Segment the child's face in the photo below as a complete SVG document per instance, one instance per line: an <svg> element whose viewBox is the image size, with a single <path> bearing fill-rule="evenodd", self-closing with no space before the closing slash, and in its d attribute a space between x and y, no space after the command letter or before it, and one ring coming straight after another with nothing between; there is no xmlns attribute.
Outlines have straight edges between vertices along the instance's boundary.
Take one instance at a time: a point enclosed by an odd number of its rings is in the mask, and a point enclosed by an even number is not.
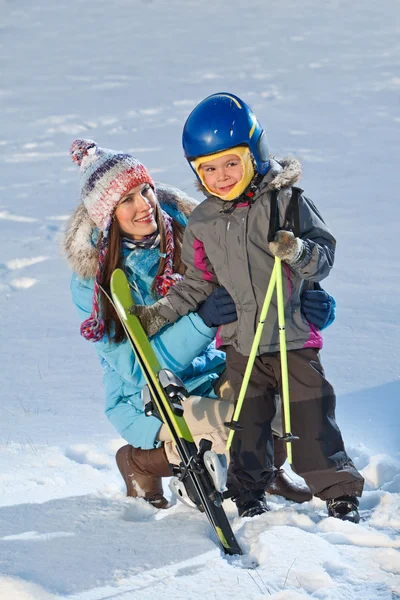
<svg viewBox="0 0 400 600"><path fill-rule="evenodd" d="M157 228L156 215L157 200L153 190L149 184L145 183L132 188L120 201L115 211L115 217L119 225L121 234L135 240L139 240L155 232Z"/></svg>
<svg viewBox="0 0 400 600"><path fill-rule="evenodd" d="M232 154L228 154L212 160L207 160L201 164L199 168L202 172L205 184L211 192L215 193L219 196L225 196L232 190L234 186L242 180L243 176L243 170L242 163L238 155Z"/></svg>

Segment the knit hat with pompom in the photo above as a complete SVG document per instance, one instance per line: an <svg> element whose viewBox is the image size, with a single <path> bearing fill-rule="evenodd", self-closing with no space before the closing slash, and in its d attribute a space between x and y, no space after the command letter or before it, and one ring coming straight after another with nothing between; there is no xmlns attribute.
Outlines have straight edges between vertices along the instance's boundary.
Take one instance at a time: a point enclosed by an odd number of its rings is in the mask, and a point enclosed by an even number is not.
<svg viewBox="0 0 400 600"><path fill-rule="evenodd" d="M108 250L109 233L114 211L121 199L133 188L143 183L147 183L154 188L154 183L144 165L130 155L103 148L97 145L93 140L85 139L77 139L71 144L70 153L73 161L79 165L81 181L81 199L87 210L90 217L103 233L102 239L99 247L99 260L94 284L93 303L93 309L89 318L81 324L81 335L86 339L94 342L103 339L105 332L105 323L100 317L99 294L99 287Z"/></svg>
<svg viewBox="0 0 400 600"><path fill-rule="evenodd" d="M133 188L143 183L149 183L154 189L154 184L148 172L142 163L130 155L103 148L97 145L93 140L85 139L77 139L71 145L70 152L72 160L80 166L81 188L81 198L91 218L100 229L104 230L107 223L112 216L115 209L122 197Z"/></svg>

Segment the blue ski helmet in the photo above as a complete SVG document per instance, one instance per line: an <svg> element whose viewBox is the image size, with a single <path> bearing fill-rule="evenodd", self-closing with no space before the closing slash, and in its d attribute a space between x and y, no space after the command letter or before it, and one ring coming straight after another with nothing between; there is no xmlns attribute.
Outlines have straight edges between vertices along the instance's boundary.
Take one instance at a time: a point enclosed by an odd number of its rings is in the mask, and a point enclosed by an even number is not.
<svg viewBox="0 0 400 600"><path fill-rule="evenodd" d="M244 145L248 146L254 160L256 172L264 176L270 168L269 151L265 132L250 107L235 95L229 93L221 92L210 95L198 104L189 115L184 126L182 137L182 142L185 156L194 171L191 160L203 156L211 155L237 146Z"/></svg>

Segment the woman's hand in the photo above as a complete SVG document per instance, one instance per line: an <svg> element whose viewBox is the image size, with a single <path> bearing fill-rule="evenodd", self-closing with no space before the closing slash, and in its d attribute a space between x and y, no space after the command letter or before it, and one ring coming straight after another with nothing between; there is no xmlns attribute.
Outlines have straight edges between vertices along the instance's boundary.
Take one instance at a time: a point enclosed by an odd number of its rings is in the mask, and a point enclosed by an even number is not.
<svg viewBox="0 0 400 600"><path fill-rule="evenodd" d="M208 327L216 327L220 325L229 323L237 320L237 314L235 304L232 298L226 289L222 286L215 289L199 308L198 314Z"/></svg>
<svg viewBox="0 0 400 600"><path fill-rule="evenodd" d="M308 322L314 325L319 329L323 329L332 323L335 318L335 313L336 303L333 297L329 295L326 291L321 289L322 290L306 290L301 297L301 310Z"/></svg>

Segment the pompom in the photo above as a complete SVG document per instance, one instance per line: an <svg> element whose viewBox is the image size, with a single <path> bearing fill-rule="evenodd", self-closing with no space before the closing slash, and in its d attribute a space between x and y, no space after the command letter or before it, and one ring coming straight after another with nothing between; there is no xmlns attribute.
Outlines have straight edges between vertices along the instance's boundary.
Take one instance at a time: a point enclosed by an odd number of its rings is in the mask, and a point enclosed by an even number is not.
<svg viewBox="0 0 400 600"><path fill-rule="evenodd" d="M72 144L70 148L70 154L73 162L77 163L80 166L84 157L88 155L89 149L96 147L96 143L92 140L88 139L76 139Z"/></svg>
<svg viewBox="0 0 400 600"><path fill-rule="evenodd" d="M90 317L81 324L80 331L81 334L86 340L94 342L100 341L105 335L105 324L103 320L95 316L94 317Z"/></svg>

